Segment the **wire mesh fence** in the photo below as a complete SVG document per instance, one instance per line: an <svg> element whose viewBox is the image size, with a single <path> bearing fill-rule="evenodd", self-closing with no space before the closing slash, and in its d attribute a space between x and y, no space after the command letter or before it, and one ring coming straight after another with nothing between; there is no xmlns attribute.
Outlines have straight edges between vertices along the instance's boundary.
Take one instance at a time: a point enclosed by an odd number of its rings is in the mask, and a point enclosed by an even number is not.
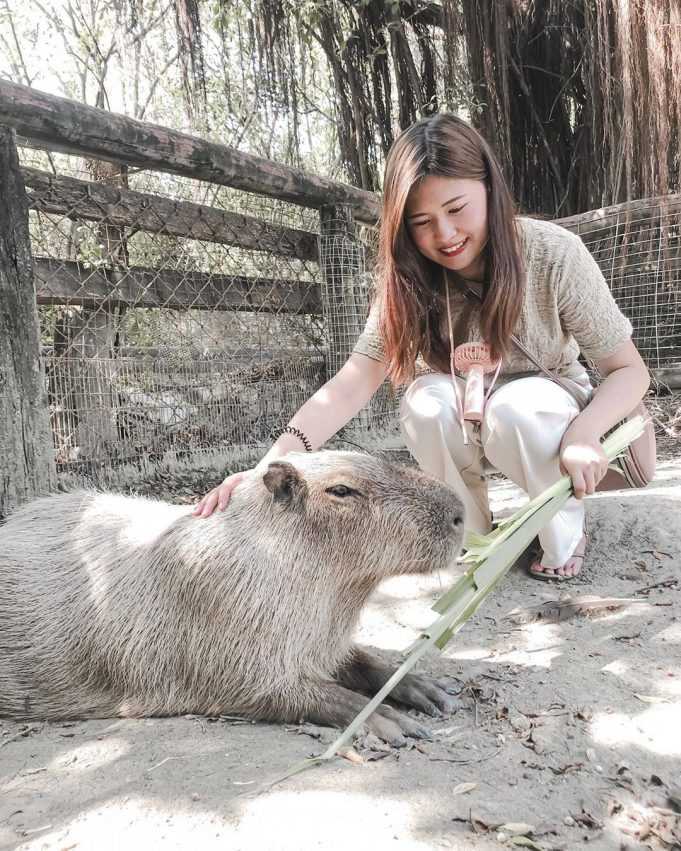
<svg viewBox="0 0 681 851"><path fill-rule="evenodd" d="M681 364L681 196L670 196L642 201L558 221L579 235L599 265L619 306L632 322L634 330L633 339L650 370L659 370L677 367Z"/></svg>
<svg viewBox="0 0 681 851"><path fill-rule="evenodd" d="M122 465L145 470L151 465L227 453L256 456L274 439L298 407L344 363L364 325L368 306L375 235L355 225L347 207L329 204L322 212L163 173L138 172L117 165L40 152L27 147L20 150L30 207L30 227L41 327L42 349L58 471L111 484ZM634 323L635 339L650 368L681 366L681 324L679 320L679 203L654 201L625 210L561 221L581 236L604 272L621 307ZM396 440L396 396L387 384L343 433L370 446Z"/></svg>
<svg viewBox="0 0 681 851"><path fill-rule="evenodd" d="M145 463L230 446L257 446L267 442L324 379L326 341L319 292L319 271L316 216L301 208L282 211L276 203L223 189L211 192L210 206L188 199L205 199L207 185L161 175L127 175L116 165L78 173L72 158L51 156L58 164L58 177L25 171L30 207L30 227L41 327L41 337L57 463L60 470L103 471L124 463ZM24 148L22 165L45 168L45 155Z"/></svg>

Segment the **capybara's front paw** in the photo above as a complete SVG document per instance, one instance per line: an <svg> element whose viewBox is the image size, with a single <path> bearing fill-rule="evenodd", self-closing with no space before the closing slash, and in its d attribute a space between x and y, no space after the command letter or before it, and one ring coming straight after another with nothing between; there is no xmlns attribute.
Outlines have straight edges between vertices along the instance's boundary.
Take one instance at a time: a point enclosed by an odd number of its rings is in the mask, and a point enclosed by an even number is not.
<svg viewBox="0 0 681 851"><path fill-rule="evenodd" d="M461 707L461 701L455 696L461 690L456 684L435 680L429 677L411 674L407 674L393 690L390 696L396 701L430 715L435 716L453 713Z"/></svg>
<svg viewBox="0 0 681 851"><path fill-rule="evenodd" d="M431 732L416 720L384 704L369 717L366 722L367 728L378 737L393 747L404 747L406 743L406 738L431 739Z"/></svg>

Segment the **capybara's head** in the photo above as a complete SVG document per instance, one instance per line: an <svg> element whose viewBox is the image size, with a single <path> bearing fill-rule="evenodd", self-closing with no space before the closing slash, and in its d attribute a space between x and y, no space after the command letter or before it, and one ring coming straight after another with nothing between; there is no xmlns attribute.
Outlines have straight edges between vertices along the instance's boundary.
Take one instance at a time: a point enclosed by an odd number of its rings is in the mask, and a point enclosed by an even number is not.
<svg viewBox="0 0 681 851"><path fill-rule="evenodd" d="M396 574L429 572L451 565L461 547L464 524L464 511L462 503L452 488L421 472L385 459L355 452L324 451L313 453L291 453L280 461L272 462L262 476L262 483L269 493L275 525L288 531L280 537L283 542L302 535L311 556L331 561L340 571L378 580Z"/></svg>

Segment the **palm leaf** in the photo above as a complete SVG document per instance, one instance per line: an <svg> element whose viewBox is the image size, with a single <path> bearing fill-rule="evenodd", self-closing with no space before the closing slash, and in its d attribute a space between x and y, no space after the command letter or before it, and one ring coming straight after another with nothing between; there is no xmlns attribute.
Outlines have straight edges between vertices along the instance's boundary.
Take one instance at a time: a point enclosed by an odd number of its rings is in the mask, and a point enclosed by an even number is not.
<svg viewBox="0 0 681 851"><path fill-rule="evenodd" d="M384 700L393 688L427 651L432 645L442 649L451 638L475 612L485 598L499 583L535 536L565 504L572 492L570 477L565 476L512 515L504 520L487 536L469 532L466 538L466 551L461 561L470 565L452 587L431 607L440 615L408 650L408 656L387 682L323 754L296 766L277 780L331 758L350 741L361 725ZM643 433L645 423L642 417L636 417L616 429L601 445L610 462L620 455L633 440Z"/></svg>

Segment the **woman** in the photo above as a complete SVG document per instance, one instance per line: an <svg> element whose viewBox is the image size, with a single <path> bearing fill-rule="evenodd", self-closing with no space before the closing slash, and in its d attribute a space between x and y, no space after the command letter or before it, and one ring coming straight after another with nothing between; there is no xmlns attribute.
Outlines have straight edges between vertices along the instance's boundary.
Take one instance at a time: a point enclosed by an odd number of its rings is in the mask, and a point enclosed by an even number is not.
<svg viewBox="0 0 681 851"><path fill-rule="evenodd" d="M592 493L608 468L599 438L633 409L649 387L649 374L631 339L631 324L619 310L598 267L579 238L552 223L518 217L495 156L481 136L465 122L445 113L424 118L400 134L389 153L385 173L375 300L364 331L347 362L334 377L305 403L255 469L260 470L287 452L320 447L367 403L387 376L396 385L408 384L399 410L403 437L422 469L454 486L466 505L468 530L490 532L491 520L483 471L484 458L534 497L566 472L572 479L575 495L538 536L544 553L529 568L536 578L562 580L579 574L586 549L583 496ZM456 412L464 381L450 374L450 353L460 342L488 342L493 356L501 358L500 373L487 402L481 428L467 428ZM586 394L592 393L588 377L578 360L579 353L593 362L604 379L589 405L581 412L571 393L539 374L534 364L511 342L514 333L543 366L574 382ZM231 475L199 502L193 514L203 517L224 506L245 472ZM416 356L420 355L430 371L415 378Z"/></svg>

